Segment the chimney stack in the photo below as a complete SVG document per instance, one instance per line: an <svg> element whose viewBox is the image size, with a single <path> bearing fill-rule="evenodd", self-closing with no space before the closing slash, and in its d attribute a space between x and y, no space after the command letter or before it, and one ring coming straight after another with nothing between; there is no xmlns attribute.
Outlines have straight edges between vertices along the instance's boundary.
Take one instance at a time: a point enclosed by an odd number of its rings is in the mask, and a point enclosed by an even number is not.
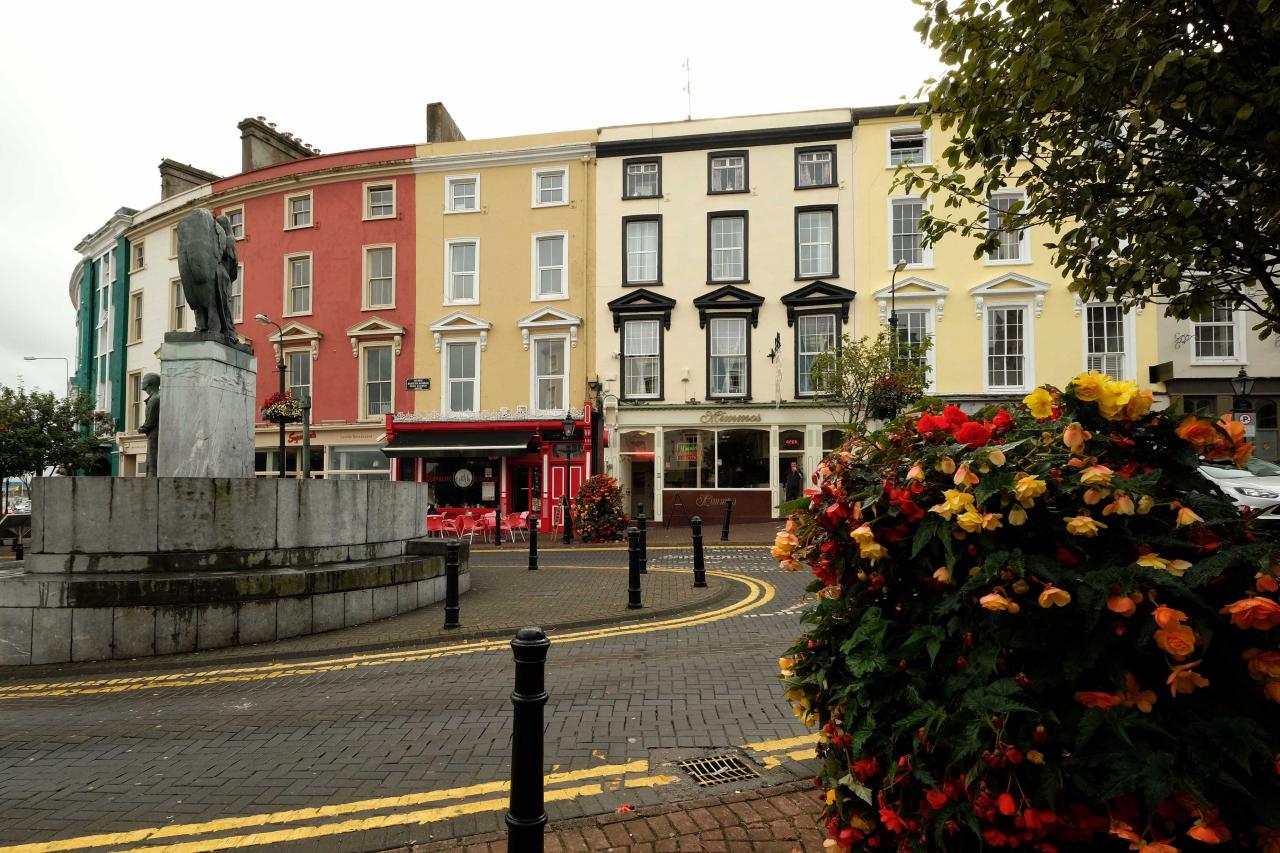
<svg viewBox="0 0 1280 853"><path fill-rule="evenodd" d="M462 133L445 107L442 102L434 102L427 105L426 112L427 143L465 141L465 137Z"/></svg>
<svg viewBox="0 0 1280 853"><path fill-rule="evenodd" d="M161 200L167 199L182 192L221 179L218 175L166 158L161 161L159 165L161 180Z"/></svg>
<svg viewBox="0 0 1280 853"><path fill-rule="evenodd" d="M260 116L246 118L237 125L242 135L242 173L271 166L294 161L318 155L319 151L307 145L299 138L288 132L278 130L276 124Z"/></svg>

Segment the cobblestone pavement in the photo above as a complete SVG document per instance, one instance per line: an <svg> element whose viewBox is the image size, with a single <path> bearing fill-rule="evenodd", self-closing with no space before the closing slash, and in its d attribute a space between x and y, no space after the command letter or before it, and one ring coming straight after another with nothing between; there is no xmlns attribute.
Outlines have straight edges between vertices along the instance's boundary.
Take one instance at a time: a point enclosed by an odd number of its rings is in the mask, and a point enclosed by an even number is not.
<svg viewBox="0 0 1280 853"><path fill-rule="evenodd" d="M55 680L0 683L0 853L70 850L168 850L180 853L225 849L370 851L501 830L509 775L511 659L505 640L439 643L418 647L263 664L220 661L168 672L151 668L117 677L62 674ZM779 573L762 547L709 550L708 569L730 589L725 599L694 613L555 635L548 660L545 748L548 765L546 807L553 824L614 811L625 804L643 808L717 793L778 785L811 773L812 736L795 720L778 689L775 660L796 634L805 577ZM700 790L676 767L676 761L712 754L739 755L757 777L732 785ZM544 554L544 566L563 566L564 577L595 578L588 566L625 565L626 552L577 549ZM512 566L522 555L490 551L475 557L478 572ZM688 567L688 552L654 550L649 557L653 569ZM548 602L538 598L525 604L526 623L538 623ZM665 573L655 571L645 578L651 589Z"/></svg>

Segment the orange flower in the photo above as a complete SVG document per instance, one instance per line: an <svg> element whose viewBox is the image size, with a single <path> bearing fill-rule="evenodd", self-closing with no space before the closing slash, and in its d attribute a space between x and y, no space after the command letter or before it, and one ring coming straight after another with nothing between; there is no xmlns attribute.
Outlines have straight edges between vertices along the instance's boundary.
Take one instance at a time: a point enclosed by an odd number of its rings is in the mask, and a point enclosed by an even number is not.
<svg viewBox="0 0 1280 853"><path fill-rule="evenodd" d="M1176 518L1176 526L1181 527L1188 526L1203 521L1203 518L1188 507L1183 506L1179 506Z"/></svg>
<svg viewBox="0 0 1280 853"><path fill-rule="evenodd" d="M1125 515L1135 515L1135 505L1132 499L1122 492L1116 494L1115 498L1103 510L1103 516L1112 514Z"/></svg>
<svg viewBox="0 0 1280 853"><path fill-rule="evenodd" d="M906 479L918 482L925 480L925 475L922 468L919 463L914 463L906 475Z"/></svg>
<svg viewBox="0 0 1280 853"><path fill-rule="evenodd" d="M1241 629L1252 628L1266 632L1280 623L1280 605L1273 600L1256 596L1252 596L1223 607L1219 612L1231 615L1231 620L1235 626Z"/></svg>
<svg viewBox="0 0 1280 853"><path fill-rule="evenodd" d="M1195 651L1196 639L1194 632L1189 626L1179 623L1161 628L1154 633L1154 638L1158 646L1177 660L1183 660Z"/></svg>
<svg viewBox="0 0 1280 853"><path fill-rule="evenodd" d="M1092 438L1092 434L1084 429L1078 422L1073 422L1064 430L1063 437L1063 442L1072 452L1078 454L1083 451L1085 442Z"/></svg>
<svg viewBox="0 0 1280 853"><path fill-rule="evenodd" d="M980 482L978 476L970 471L968 463L964 463L959 466L954 475L953 480L954 484L958 486L969 486L976 485Z"/></svg>
<svg viewBox="0 0 1280 853"><path fill-rule="evenodd" d="M951 571L948 567L944 566L935 570L933 574L934 579L941 583L948 584L952 583L952 575Z"/></svg>
<svg viewBox="0 0 1280 853"><path fill-rule="evenodd" d="M1142 690L1135 677L1130 673L1126 673L1126 692L1123 700L1126 707L1136 707L1143 713L1150 713L1156 700L1156 694L1150 690Z"/></svg>
<svg viewBox="0 0 1280 853"><path fill-rule="evenodd" d="M1104 486L1109 485L1113 477L1114 473L1110 468L1104 465L1093 465L1081 472L1080 478L1082 483L1086 485L1100 485Z"/></svg>
<svg viewBox="0 0 1280 853"><path fill-rule="evenodd" d="M1139 498L1136 506L1137 514L1142 515L1148 514L1155 505L1154 498L1148 495L1144 495Z"/></svg>
<svg viewBox="0 0 1280 853"><path fill-rule="evenodd" d="M1074 694L1074 699L1081 704L1089 708L1098 708L1106 710L1121 704L1123 700L1120 696L1098 691L1082 691Z"/></svg>
<svg viewBox="0 0 1280 853"><path fill-rule="evenodd" d="M1071 599L1070 593L1057 587L1052 584L1047 584L1040 594L1038 598L1039 605L1043 608L1049 608L1053 606L1065 606L1070 603Z"/></svg>
<svg viewBox="0 0 1280 853"><path fill-rule="evenodd" d="M1172 624L1177 624L1186 622L1188 618L1186 614L1181 611L1163 605L1159 605L1154 609L1153 616L1159 627L1164 628Z"/></svg>
<svg viewBox="0 0 1280 853"><path fill-rule="evenodd" d="M935 466L938 471L944 474L949 475L954 473L956 469L956 463L949 457L943 457Z"/></svg>
<svg viewBox="0 0 1280 853"><path fill-rule="evenodd" d="M1199 449L1211 446L1219 437L1212 421L1200 418L1194 415L1187 415L1179 424L1175 431L1178 436Z"/></svg>
<svg viewBox="0 0 1280 853"><path fill-rule="evenodd" d="M1209 686L1209 681L1198 673L1193 670L1201 661L1195 661L1172 667L1172 671L1166 682L1170 687L1172 695L1176 696L1181 693L1190 693L1197 688Z"/></svg>
<svg viewBox="0 0 1280 853"><path fill-rule="evenodd" d="M1186 834L1192 838L1207 844L1218 844L1231 840L1231 835L1229 828L1221 821L1217 808L1210 808L1201 813L1199 817Z"/></svg>
<svg viewBox="0 0 1280 853"><path fill-rule="evenodd" d="M1108 609L1122 616L1127 617L1133 615L1136 611L1136 604L1129 596L1123 595L1117 595L1109 598L1106 605Z"/></svg>
<svg viewBox="0 0 1280 853"><path fill-rule="evenodd" d="M1102 488L1092 487L1087 489L1083 496L1084 502L1090 506L1095 506L1111 494L1110 489ZM1107 514L1104 507L1104 515Z"/></svg>
<svg viewBox="0 0 1280 853"><path fill-rule="evenodd" d="M1280 583L1278 583L1276 577L1259 572L1255 576L1255 589L1259 592L1276 592L1280 587Z"/></svg>
<svg viewBox="0 0 1280 853"><path fill-rule="evenodd" d="M1004 611L1015 613L1020 609L1017 603L1012 601L1005 596L995 592L980 597L980 605L987 609L994 611Z"/></svg>
<svg viewBox="0 0 1280 853"><path fill-rule="evenodd" d="M780 568L786 572L799 572L803 567L801 563L793 559L780 561Z"/></svg>
<svg viewBox="0 0 1280 853"><path fill-rule="evenodd" d="M1147 390L1141 390L1129 400L1124 409L1124 417L1129 420L1135 420L1144 416L1150 411L1153 403L1153 396L1151 392Z"/></svg>
<svg viewBox="0 0 1280 853"><path fill-rule="evenodd" d="M1280 680L1271 680L1264 685L1263 692L1265 697L1270 701L1274 703L1280 704Z"/></svg>
<svg viewBox="0 0 1280 853"><path fill-rule="evenodd" d="M1262 651L1256 648L1251 648L1242 653L1242 658L1248 662L1248 669L1250 676L1256 680L1262 681L1271 678L1280 678L1280 652L1274 651Z"/></svg>

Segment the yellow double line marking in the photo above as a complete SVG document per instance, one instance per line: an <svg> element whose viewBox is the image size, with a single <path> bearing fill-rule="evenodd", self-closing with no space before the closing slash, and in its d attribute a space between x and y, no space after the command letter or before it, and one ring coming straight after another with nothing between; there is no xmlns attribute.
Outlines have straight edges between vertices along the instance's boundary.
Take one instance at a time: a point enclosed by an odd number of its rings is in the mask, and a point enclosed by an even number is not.
<svg viewBox="0 0 1280 853"><path fill-rule="evenodd" d="M507 806L508 781L493 781L469 786L414 793L406 795L184 824L0 847L0 853L52 853L110 847L122 853L199 853L297 841L395 826L436 823L467 815L501 810ZM637 761L545 775L544 802L556 802L628 788L657 787L677 781L677 777L660 774L625 777L629 774L645 774L650 770L648 760ZM791 757L812 757L813 734L798 737L742 745L755 753L767 753L804 745L810 748L787 754ZM300 823L376 811L391 812L363 817L351 817L326 823ZM766 754L760 760L765 767L775 767L781 760ZM400 809L455 800L460 801L407 812ZM559 788L553 786L586 780L606 780ZM162 842L192 836L195 840ZM263 831L243 833L258 827Z"/></svg>
<svg viewBox="0 0 1280 853"><path fill-rule="evenodd" d="M509 640L477 641L399 651L345 656L300 663L283 663L246 666L188 672L91 680L62 681L0 687L0 700L10 700L121 693L131 691L271 680L500 650L508 647ZM771 583L744 575L721 571L708 571L707 574L742 583L747 589L747 595L741 600L716 610L650 622L556 634L552 639L555 645L684 628L731 618L766 604L775 596L776 590Z"/></svg>

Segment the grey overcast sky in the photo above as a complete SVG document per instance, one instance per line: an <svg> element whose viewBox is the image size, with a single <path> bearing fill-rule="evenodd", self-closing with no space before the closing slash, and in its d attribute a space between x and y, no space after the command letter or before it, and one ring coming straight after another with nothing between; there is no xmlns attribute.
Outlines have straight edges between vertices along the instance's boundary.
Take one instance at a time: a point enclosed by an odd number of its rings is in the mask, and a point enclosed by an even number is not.
<svg viewBox="0 0 1280 853"><path fill-rule="evenodd" d="M212 4L46 0L9 6L0 35L0 316L0 383L61 391L64 369L61 361L23 362L23 355L74 357L74 316L67 292L78 242L122 206L142 209L159 200L158 162L166 156L225 176L239 171L239 119L262 115L327 153L423 140L425 104L443 100L468 139L685 118L684 58L691 59L693 118L893 103L914 93L940 66L912 29L920 10L908 0L847 0L794 5L753 0L737 3L651 0L642 4L595 2L279 2L226 0Z"/></svg>

